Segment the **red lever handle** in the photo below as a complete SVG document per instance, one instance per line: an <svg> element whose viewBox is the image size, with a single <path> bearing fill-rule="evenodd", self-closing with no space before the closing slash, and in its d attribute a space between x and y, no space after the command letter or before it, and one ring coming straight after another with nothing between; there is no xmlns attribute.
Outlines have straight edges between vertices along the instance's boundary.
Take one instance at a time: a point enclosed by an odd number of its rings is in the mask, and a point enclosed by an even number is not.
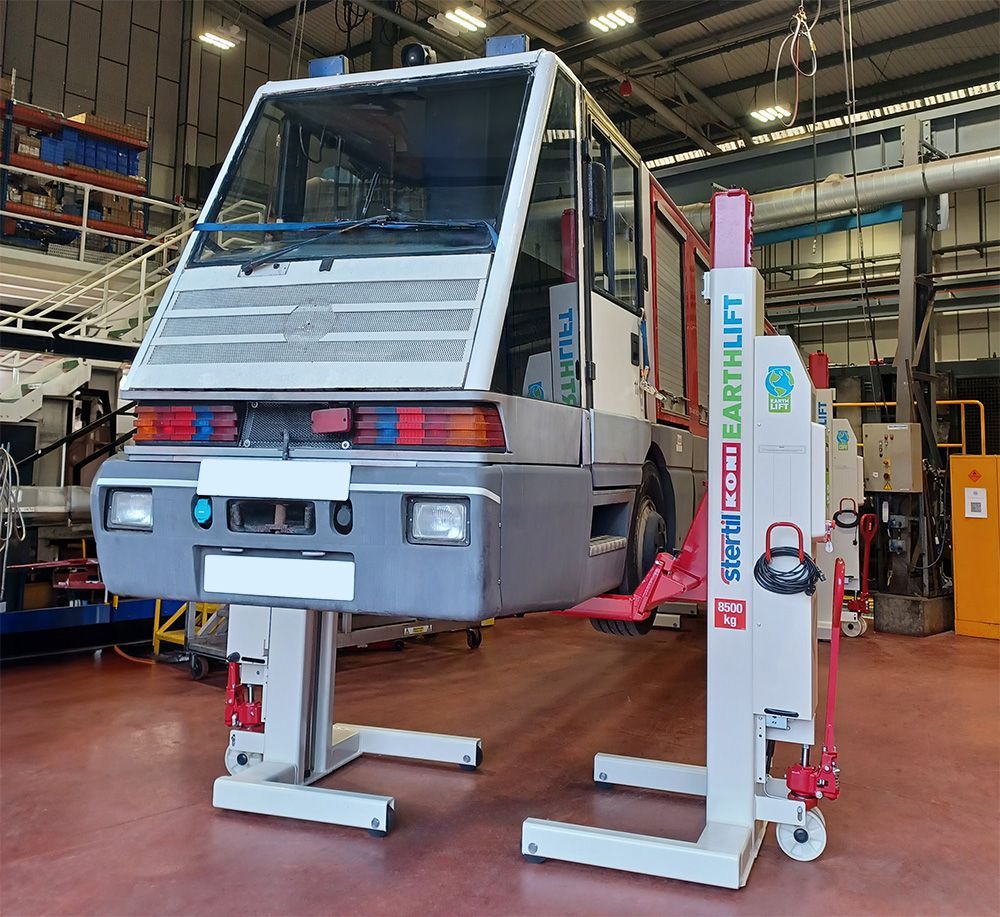
<svg viewBox="0 0 1000 917"><path fill-rule="evenodd" d="M770 564L772 559L771 550L771 533L775 528L784 527L788 527L792 529L796 532L798 540L798 546L799 562L804 563L805 552L804 551L804 538L802 530L794 523L785 521L778 521L769 525L766 531L765 540L765 555L768 563Z"/></svg>
<svg viewBox="0 0 1000 917"><path fill-rule="evenodd" d="M865 514L860 517L859 528L863 538L867 542L871 542L878 528L878 520L876 514Z"/></svg>

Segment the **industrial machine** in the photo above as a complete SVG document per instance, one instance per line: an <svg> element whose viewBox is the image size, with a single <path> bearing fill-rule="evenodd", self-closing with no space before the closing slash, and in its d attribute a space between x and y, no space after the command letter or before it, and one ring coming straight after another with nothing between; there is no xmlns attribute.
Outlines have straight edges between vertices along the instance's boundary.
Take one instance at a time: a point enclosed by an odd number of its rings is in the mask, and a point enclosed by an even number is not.
<svg viewBox="0 0 1000 917"><path fill-rule="evenodd" d="M815 387L815 421L824 427L827 471L825 505L825 518L830 521L828 549L818 553L817 562L825 577L817 586L818 637L822 640L830 640L832 621L833 571L836 558L844 560L846 588L855 592L855 597L842 613L842 631L845 636L861 636L867 631L869 561L862 562L861 557L870 558L871 546L870 527L875 517L862 511L865 496L863 460L859 455L857 439L851 424L847 419L834 417L833 407L836 400L836 389L830 388L827 354L817 352L809 355L809 372Z"/></svg>
<svg viewBox="0 0 1000 917"><path fill-rule="evenodd" d="M955 630L959 635L1000 638L1000 456L953 456L950 463L951 482L952 560L955 597Z"/></svg>
<svg viewBox="0 0 1000 917"><path fill-rule="evenodd" d="M294 608L231 606L228 640L229 659L225 723L231 730L224 760L231 776L217 778L212 799L215 807L357 827L382 837L390 831L395 817L394 797L314 787L313 783L365 753L455 764L472 771L483 761L481 739L335 723L333 719L339 614Z"/></svg>
<svg viewBox="0 0 1000 917"><path fill-rule="evenodd" d="M267 84L258 91L122 389L137 405L136 437L123 458L108 459L94 484L92 504L104 579L112 591L215 602L476 622L488 617L568 608L603 592L633 589L661 549L673 549L690 524L706 471L708 310L699 290L708 250L568 67L546 51ZM611 632L633 634L651 627L630 625Z"/></svg>
<svg viewBox="0 0 1000 917"><path fill-rule="evenodd" d="M764 334L763 279L750 264L750 202L745 192L728 192L713 197L713 265L706 288L712 311L711 408L709 419L709 484L706 500L679 556L660 555L649 575L631 597L607 596L583 604L573 612L622 620L650 614L654 600L705 594L708 599L707 765L697 766L598 753L594 760L594 781L601 785L622 785L704 797L707 823L696 843L530 818L523 823L521 852L530 861L556 859L736 888L745 884L769 821L776 823L779 846L793 859L814 860L826 846L826 823L816 803L839 795L839 772L832 726L844 585L844 560L835 562L831 600L831 680L820 764L810 765L810 749L816 740L816 584L822 575L811 555L813 542L827 540L824 427L812 422L814 392L797 350L790 338ZM802 759L780 779L769 772L778 742L799 745Z"/></svg>

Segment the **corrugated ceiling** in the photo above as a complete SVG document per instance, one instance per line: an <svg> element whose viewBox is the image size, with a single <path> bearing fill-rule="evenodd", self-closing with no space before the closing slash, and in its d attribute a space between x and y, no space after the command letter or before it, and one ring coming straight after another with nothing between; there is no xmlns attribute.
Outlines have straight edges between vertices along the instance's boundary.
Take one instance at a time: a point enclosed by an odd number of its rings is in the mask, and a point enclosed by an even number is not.
<svg viewBox="0 0 1000 917"><path fill-rule="evenodd" d="M785 21L798 9L798 0L752 0L724 4L694 3L690 0L635 0L638 21L632 43L603 51L600 56L631 74L635 71L662 101L721 140L730 134L709 123L714 119L691 98L687 108L671 73L675 67L740 124L746 124L749 110L773 103L772 79L776 53L785 33ZM873 4L871 0L854 0L855 74L859 107L921 97L924 85L937 87L954 67L956 75L988 70L988 58L994 57L993 79L1000 78L1000 48L997 0L896 0ZM503 20L504 7L524 15L546 31L561 34L569 47L601 36L587 24L591 17L621 4L589 0L478 0L478 5L486 10L490 33L520 31ZM366 49L371 36L371 15L367 15L347 33L345 0L316 0L305 16L305 44L324 54L344 53L349 47ZM680 139L651 117L647 109L617 93L617 84L586 66L586 58L572 65L636 144ZM828 58L814 80L817 97L832 100L844 91L844 72L839 60L842 30L835 16L818 24L813 32L819 57ZM397 6L403 16L420 22L457 4L440 0L427 2L404 1ZM295 0L242 0L242 6L261 21L296 8ZM674 15L681 23L658 35L644 36L639 29L644 17ZM916 45L899 40L894 48L867 57L865 47L915 33L922 34ZM778 83L778 99L786 104L794 97L794 81L785 78ZM957 32L947 24L973 16L983 17L983 23ZM812 95L812 80L800 80L800 91L804 104ZM353 60L354 70L367 69L369 55L364 53ZM290 18L275 28L289 37L295 22ZM816 0L806 0L807 16L814 16ZM833 13L836 7L831 0L824 0L823 13ZM953 34L936 38L933 27L941 27ZM746 81L747 85L725 91L733 80ZM758 36L769 25L768 34L746 41L748 35ZM478 37L469 35L466 44L476 43ZM692 60L692 50L702 52Z"/></svg>

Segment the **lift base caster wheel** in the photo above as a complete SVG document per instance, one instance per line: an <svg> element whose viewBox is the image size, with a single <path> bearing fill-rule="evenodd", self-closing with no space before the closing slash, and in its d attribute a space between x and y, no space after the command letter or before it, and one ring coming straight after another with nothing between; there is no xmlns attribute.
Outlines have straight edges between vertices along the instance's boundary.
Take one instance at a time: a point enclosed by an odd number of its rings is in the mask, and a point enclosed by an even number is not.
<svg viewBox="0 0 1000 917"><path fill-rule="evenodd" d="M477 746L474 761L468 760L466 762L458 764L461 770L468 771L475 771L483 763L483 752L482 747Z"/></svg>
<svg viewBox="0 0 1000 917"><path fill-rule="evenodd" d="M476 649L482 644L482 633L480 629L476 628L470 628L466 630L467 646L471 649Z"/></svg>
<svg viewBox="0 0 1000 917"><path fill-rule="evenodd" d="M863 618L859 617L855 620L851 621L845 620L841 622L841 632L846 637L857 637L863 635L867 629L867 625Z"/></svg>
<svg viewBox="0 0 1000 917"><path fill-rule="evenodd" d="M394 809L390 807L386 811L386 817L384 825L377 819L372 819L372 827L368 829L368 833L374 837L385 837L392 829L395 819Z"/></svg>
<svg viewBox="0 0 1000 917"><path fill-rule="evenodd" d="M522 854L524 860L529 863L534 864L541 864L546 862L546 858L541 856L534 855L528 854Z"/></svg>
<svg viewBox="0 0 1000 917"><path fill-rule="evenodd" d="M196 654L191 654L189 660L191 675L192 679L197 680L203 679L209 672L209 664L207 659Z"/></svg>
<svg viewBox="0 0 1000 917"><path fill-rule="evenodd" d="M816 859L822 854L827 842L827 833L824 816L815 808L806 813L805 823L801 826L782 824L776 826L777 841L782 851L793 860L808 862Z"/></svg>
<svg viewBox="0 0 1000 917"><path fill-rule="evenodd" d="M234 748L230 747L226 749L225 758L225 765L227 770L230 775L235 775L253 765L260 763L263 759L262 754L244 752Z"/></svg>

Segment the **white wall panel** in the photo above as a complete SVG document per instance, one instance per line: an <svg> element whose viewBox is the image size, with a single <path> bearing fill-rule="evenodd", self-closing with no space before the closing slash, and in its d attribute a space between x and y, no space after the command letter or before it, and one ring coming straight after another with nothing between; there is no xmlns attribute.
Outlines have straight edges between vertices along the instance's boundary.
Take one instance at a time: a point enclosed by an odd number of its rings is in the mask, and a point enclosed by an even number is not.
<svg viewBox="0 0 1000 917"><path fill-rule="evenodd" d="M144 113L153 107L155 98L156 77L155 62L157 58L157 33L133 24L131 31L130 58L126 101L128 110Z"/></svg>
<svg viewBox="0 0 1000 917"><path fill-rule="evenodd" d="M47 38L65 45L68 38L70 5L69 0L45 0L37 6L37 35Z"/></svg>
<svg viewBox="0 0 1000 917"><path fill-rule="evenodd" d="M129 46L131 27L131 11L126 12L123 4L119 6L113 2L108 6L102 7L102 16L100 38L100 56L127 65L129 58Z"/></svg>
<svg viewBox="0 0 1000 917"><path fill-rule="evenodd" d="M65 92L91 100L91 105L87 108L80 108L79 111L92 110L96 96L98 65L98 44L95 37L99 35L101 23L101 15L99 11L75 2L71 8Z"/></svg>
<svg viewBox="0 0 1000 917"><path fill-rule="evenodd" d="M44 64L35 68L32 100L37 105L58 111L62 110L64 99L66 63L66 45L39 36L35 43L35 54L38 62Z"/></svg>

